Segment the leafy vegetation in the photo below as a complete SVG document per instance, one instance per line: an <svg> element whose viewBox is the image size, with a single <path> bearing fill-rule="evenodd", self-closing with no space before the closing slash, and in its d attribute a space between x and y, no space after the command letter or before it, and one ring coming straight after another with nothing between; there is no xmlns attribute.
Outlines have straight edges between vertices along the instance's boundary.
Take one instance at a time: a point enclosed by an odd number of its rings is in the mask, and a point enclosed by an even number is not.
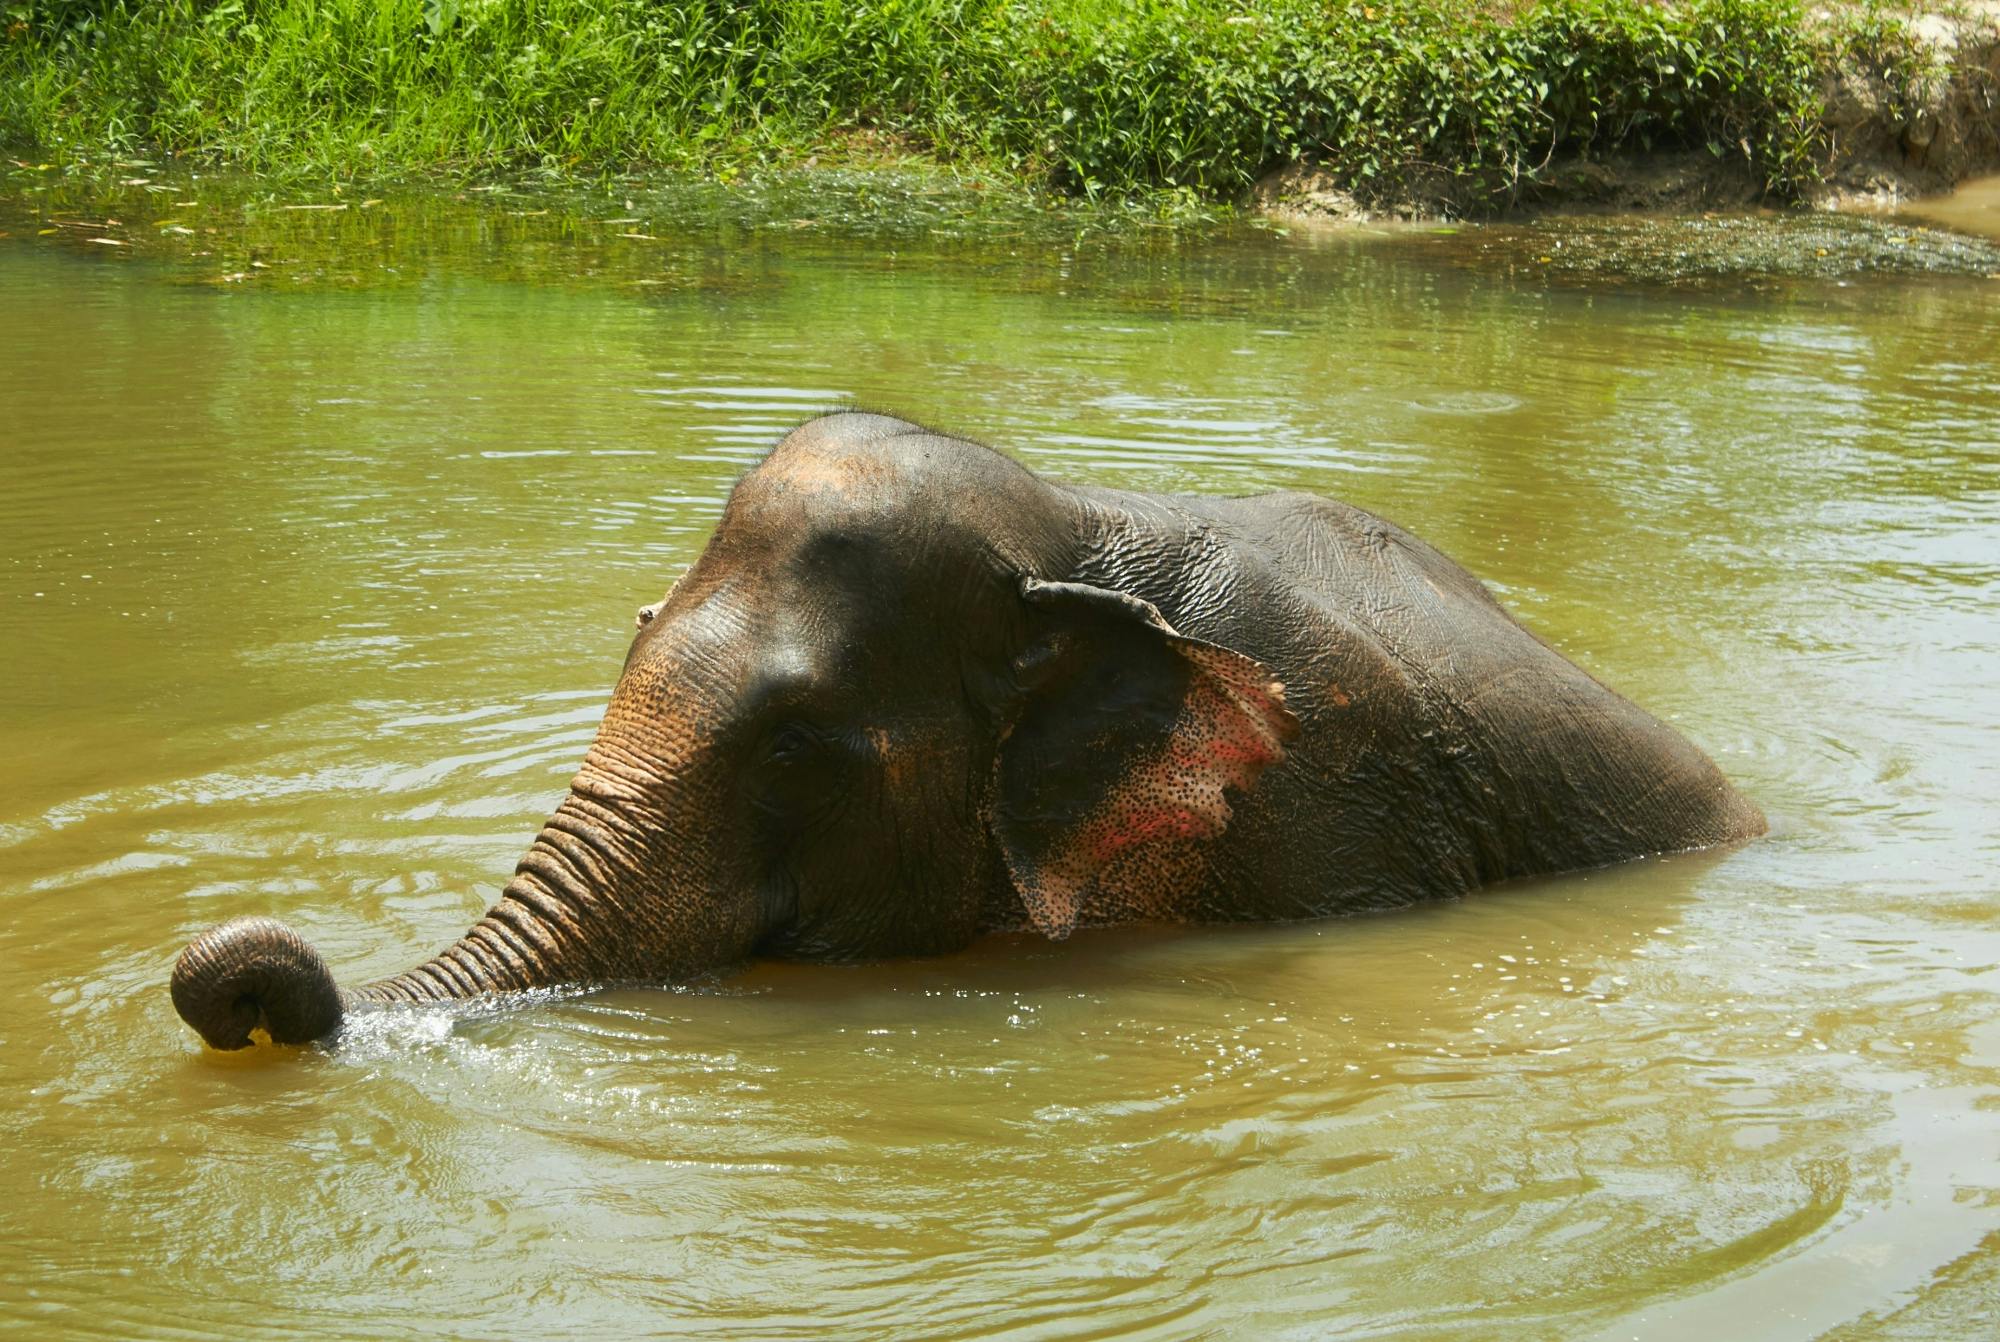
<svg viewBox="0 0 2000 1342"><path fill-rule="evenodd" d="M1741 158L1777 196L1811 183L1819 163L1823 72L1859 47L1897 61L1900 24L1872 9L1838 20L1810 18L1802 0L1544 0L1506 11L1465 0L396 0L0 0L0 138L43 156L82 158L152 149L266 171L383 178L416 172L538 169L569 176L650 163L730 175L748 163L913 152L1086 196L1157 189L1228 199L1274 165L1317 158L1365 198L1425 186L1476 210L1533 186L1556 154L1673 145Z"/></svg>

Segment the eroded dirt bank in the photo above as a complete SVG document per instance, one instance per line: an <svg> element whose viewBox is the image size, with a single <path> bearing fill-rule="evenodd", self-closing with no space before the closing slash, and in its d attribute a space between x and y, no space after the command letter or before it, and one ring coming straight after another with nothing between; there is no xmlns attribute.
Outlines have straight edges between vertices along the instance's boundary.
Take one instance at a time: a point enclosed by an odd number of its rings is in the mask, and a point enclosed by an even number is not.
<svg viewBox="0 0 2000 1342"><path fill-rule="evenodd" d="M1848 52L1823 71L1822 181L1802 196L1815 209L1884 209L1950 191L1968 178L2000 172L2000 0L1972 0L1949 11L1916 16L1903 28L1907 48L1898 61ZM1768 200L1766 187L1746 153L1720 144L1711 148L1559 155L1499 201L1466 199L1442 172L1390 198L1365 202L1341 186L1333 173L1315 161L1300 161L1265 176L1250 194L1255 208L1276 216L1357 221L1438 219L1468 214L1584 211L1669 211L1745 207Z"/></svg>

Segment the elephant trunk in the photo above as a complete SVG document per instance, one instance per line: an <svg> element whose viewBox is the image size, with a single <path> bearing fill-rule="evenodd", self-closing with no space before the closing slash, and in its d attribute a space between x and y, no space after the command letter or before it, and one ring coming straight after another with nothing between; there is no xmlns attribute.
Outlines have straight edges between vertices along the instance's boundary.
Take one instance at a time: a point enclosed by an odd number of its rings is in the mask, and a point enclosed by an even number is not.
<svg viewBox="0 0 2000 1342"><path fill-rule="evenodd" d="M174 966L169 990L177 1012L211 1047L226 1051L248 1046L252 1030L262 1026L276 1043L306 1043L332 1033L343 1019L344 1001L323 958L294 931L273 919L244 916L222 924L201 935L185 949Z"/></svg>
<svg viewBox="0 0 2000 1342"><path fill-rule="evenodd" d="M186 948L175 965L169 987L177 1012L211 1046L220 1050L241 1049L252 1042L252 1030L262 1027L275 1044L303 1044L326 1038L338 1030L349 1008L359 1003L443 1001L529 988L564 981L566 977L501 949L504 900L463 938L431 960L400 975L352 990L340 990L322 956L295 931L274 919L253 916L234 919L205 932Z"/></svg>
<svg viewBox="0 0 2000 1342"><path fill-rule="evenodd" d="M198 937L181 955L172 974L171 994L179 1014L211 1047L229 1051L247 1046L259 1026L277 1043L300 1044L326 1038L337 1030L349 1008L363 1003L436 1002L564 984L669 978L700 971L748 950L749 936L691 937L684 934L708 919L660 916L670 909L688 914L688 901L645 889L647 863L635 855L635 830L605 799L578 788L565 800L526 854L500 900L457 942L427 962L398 975L345 992L336 986L323 958L295 932L270 918L244 917L223 924ZM662 939L663 923L683 936Z"/></svg>

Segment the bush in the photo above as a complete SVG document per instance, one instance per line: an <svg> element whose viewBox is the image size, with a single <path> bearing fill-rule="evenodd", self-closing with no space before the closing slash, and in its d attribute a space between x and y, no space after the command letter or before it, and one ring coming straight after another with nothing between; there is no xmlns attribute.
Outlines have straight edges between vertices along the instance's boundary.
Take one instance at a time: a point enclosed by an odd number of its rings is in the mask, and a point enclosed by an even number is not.
<svg viewBox="0 0 2000 1342"><path fill-rule="evenodd" d="M1777 195L1813 182L1820 156L1821 70L1864 29L1809 24L1800 0L1545 0L1505 15L1458 0L1260 0L698 0L10 0L0 58L0 137L45 154L129 152L145 145L268 171L298 169L371 176L439 168L618 168L637 163L714 167L819 149L858 129L880 130L946 158L998 164L1030 180L1084 195L1172 187L1227 198L1282 162L1317 157L1364 197L1441 179L1465 202L1502 202L1537 181L1555 153L1672 145L1742 156ZM1888 46L1895 27L1870 10L1875 44Z"/></svg>

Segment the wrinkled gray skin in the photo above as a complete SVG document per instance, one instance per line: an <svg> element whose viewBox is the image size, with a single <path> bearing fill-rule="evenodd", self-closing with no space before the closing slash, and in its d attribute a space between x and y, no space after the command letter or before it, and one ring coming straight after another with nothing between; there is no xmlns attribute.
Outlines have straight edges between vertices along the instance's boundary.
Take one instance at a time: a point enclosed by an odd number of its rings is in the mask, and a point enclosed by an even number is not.
<svg viewBox="0 0 2000 1342"><path fill-rule="evenodd" d="M1186 921L1303 918L1461 895L1491 881L1739 840L1763 832L1764 820L1698 749L1528 634L1466 571L1390 523L1352 507L1299 493L1232 499L1160 497L1047 482L990 449L887 417L852 412L805 423L738 484L708 549L659 604L647 607L603 723L570 789L493 908L454 946L407 973L342 994L313 949L276 922L243 918L198 938L175 968L172 995L182 1015L216 1048L242 1047L258 1026L280 1043L327 1037L356 1003L437 1001L551 985L676 981L763 955L833 960L951 951L988 929L1032 927L1060 939L1074 927L1139 918Z"/></svg>

